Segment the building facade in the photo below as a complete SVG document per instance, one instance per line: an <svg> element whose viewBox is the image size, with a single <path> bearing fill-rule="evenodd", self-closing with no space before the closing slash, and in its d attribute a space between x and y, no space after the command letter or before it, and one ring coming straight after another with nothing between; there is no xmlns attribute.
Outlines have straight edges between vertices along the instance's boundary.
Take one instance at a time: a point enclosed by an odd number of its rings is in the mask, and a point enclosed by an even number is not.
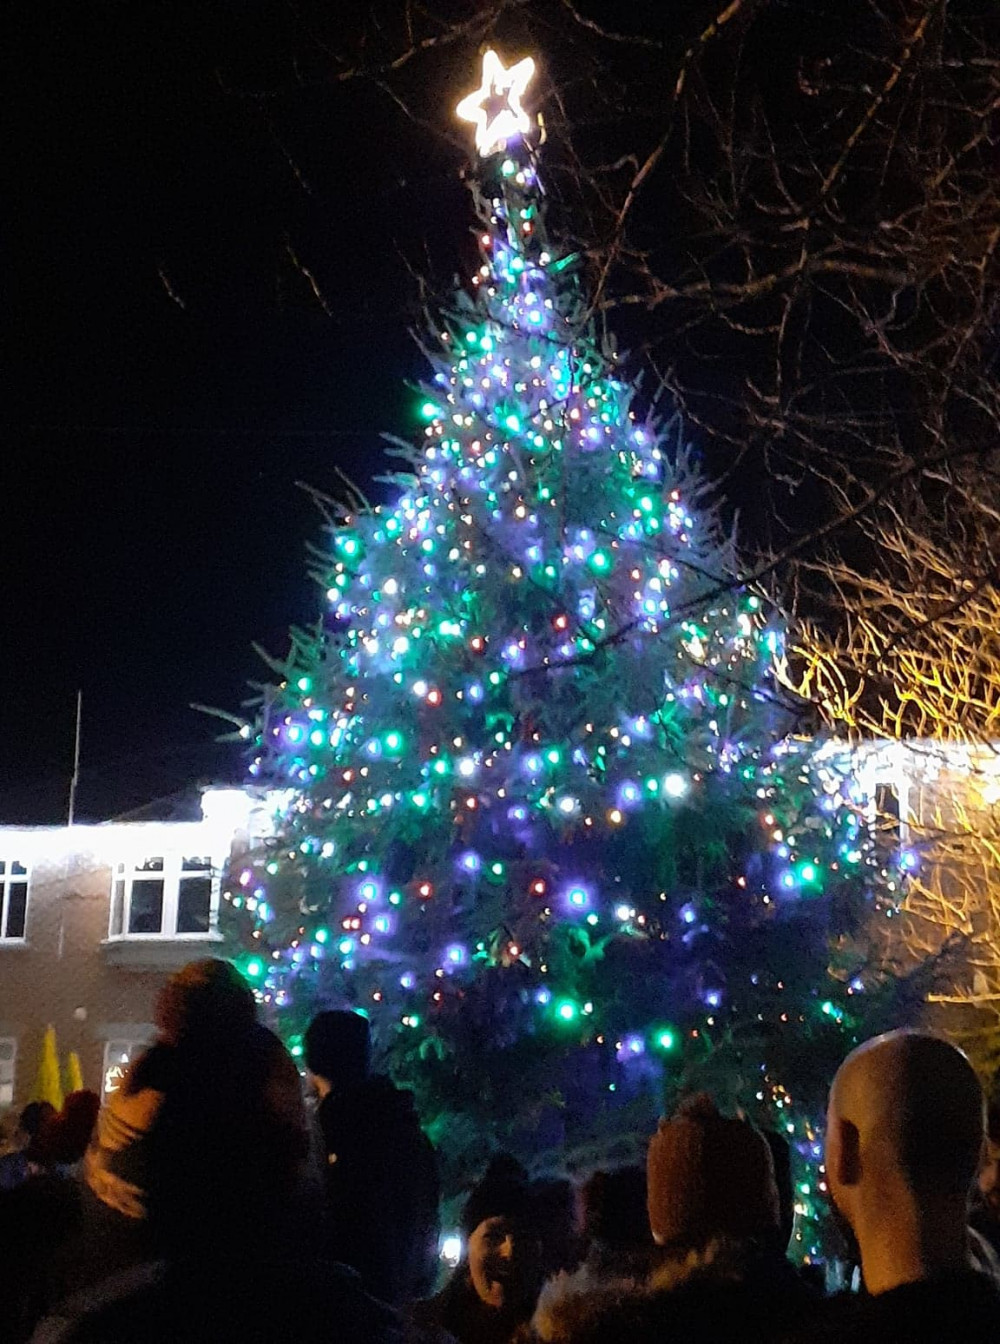
<svg viewBox="0 0 1000 1344"><path fill-rule="evenodd" d="M267 795L239 789L210 788L202 793L198 820L127 821L57 827L0 827L0 1112L23 1105L33 1092L46 1026L54 1026L61 1065L71 1050L79 1054L85 1086L105 1094L117 1086L128 1060L152 1038L154 999L167 974L194 958L219 954L222 938L218 926L222 872L228 860L259 840L271 828Z"/></svg>
<svg viewBox="0 0 1000 1344"><path fill-rule="evenodd" d="M154 1001L165 976L190 960L223 952L219 921L223 868L273 833L273 821L288 795L232 788L207 788L196 820L127 821L39 828L0 826L0 1114L27 1101L33 1092L46 1026L54 1026L62 1064L70 1050L79 1053L85 1085L103 1094L117 1086L128 1060L152 1038ZM970 1047L985 1028L1000 1053L1000 750L912 740L827 748L835 770L852 774L870 825L891 853L904 856L899 915L885 926L889 958L904 966L960 938L962 951L947 983L929 999L949 1015L939 1022Z"/></svg>

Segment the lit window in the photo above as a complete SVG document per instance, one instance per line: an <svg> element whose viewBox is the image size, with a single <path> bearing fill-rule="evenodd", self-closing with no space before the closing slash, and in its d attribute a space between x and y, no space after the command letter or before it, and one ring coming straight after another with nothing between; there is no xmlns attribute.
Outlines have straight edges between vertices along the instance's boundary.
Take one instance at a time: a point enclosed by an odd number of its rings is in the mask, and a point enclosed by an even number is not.
<svg viewBox="0 0 1000 1344"><path fill-rule="evenodd" d="M121 862L116 865L112 891L110 936L114 938L137 937L203 937L214 931L218 917L219 879L209 856L162 855L145 858L132 864Z"/></svg>
<svg viewBox="0 0 1000 1344"><path fill-rule="evenodd" d="M130 1064L148 1045L148 1037L131 1039L127 1038L111 1039L106 1042L104 1051L103 1096L105 1097L119 1090Z"/></svg>
<svg viewBox="0 0 1000 1344"><path fill-rule="evenodd" d="M23 940L25 936L28 889L28 871L25 865L15 860L0 860L0 939Z"/></svg>
<svg viewBox="0 0 1000 1344"><path fill-rule="evenodd" d="M13 1105L17 1043L15 1038L0 1038L0 1108Z"/></svg>

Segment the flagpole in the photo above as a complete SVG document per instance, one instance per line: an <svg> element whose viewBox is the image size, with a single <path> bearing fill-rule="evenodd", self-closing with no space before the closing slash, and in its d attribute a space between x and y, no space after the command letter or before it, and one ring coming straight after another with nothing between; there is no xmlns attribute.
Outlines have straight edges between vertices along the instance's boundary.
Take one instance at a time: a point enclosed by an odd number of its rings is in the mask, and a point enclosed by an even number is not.
<svg viewBox="0 0 1000 1344"><path fill-rule="evenodd" d="M76 794L79 780L82 706L82 689L77 691L75 736L73 764L73 772L70 784L68 808L68 825L72 826L74 822Z"/></svg>

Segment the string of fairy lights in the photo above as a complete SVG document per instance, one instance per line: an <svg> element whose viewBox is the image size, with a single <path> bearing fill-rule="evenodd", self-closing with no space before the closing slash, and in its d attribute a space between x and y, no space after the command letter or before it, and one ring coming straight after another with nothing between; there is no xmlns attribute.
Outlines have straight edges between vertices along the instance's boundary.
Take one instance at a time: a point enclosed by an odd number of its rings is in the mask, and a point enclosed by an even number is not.
<svg viewBox="0 0 1000 1344"><path fill-rule="evenodd" d="M449 1024L486 971L520 1031L606 1049L617 1065L610 1092L651 1059L675 1058L725 1025L734 993L723 972L701 983L696 1001L633 1023L594 989L609 945L655 943L691 947L711 916L699 892L644 885L611 859L623 837L641 851L657 821L697 807L724 781L754 808L759 829L746 853L765 857L732 877L734 891L763 918L875 863L861 819L835 762L813 763L807 744L762 733L760 724L781 718L769 671L782 637L757 595L740 586L736 558L711 509L700 507L699 483L684 450L652 416L638 417L616 356L599 343L580 292L575 257L560 254L546 236L543 192L522 99L535 66L528 60L506 70L490 52L482 86L459 110L475 124L487 212L479 239L481 265L438 332L439 346L416 412L422 431L396 502L349 517L333 529L324 595L338 634L301 650L261 724L252 774L289 790L276 845L233 875L226 898L251 928L244 968L263 1002L289 1011L322 981L391 1030L446 1047ZM817 1157L817 1134L778 1078L762 1066L758 1091L806 1156ZM845 1010L832 994L816 1012L841 1023ZM813 1183L799 1186L802 1214L812 1213ZM780 991L777 967L758 973Z"/></svg>

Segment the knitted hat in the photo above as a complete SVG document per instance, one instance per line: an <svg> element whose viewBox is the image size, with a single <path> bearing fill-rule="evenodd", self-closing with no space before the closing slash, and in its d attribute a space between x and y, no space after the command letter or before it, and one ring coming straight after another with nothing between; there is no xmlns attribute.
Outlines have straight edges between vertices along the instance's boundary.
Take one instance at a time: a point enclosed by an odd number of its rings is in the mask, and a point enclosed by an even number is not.
<svg viewBox="0 0 1000 1344"><path fill-rule="evenodd" d="M528 1216L531 1208L531 1190L526 1171L517 1160L507 1154L498 1154L491 1161L481 1180L469 1195L461 1215L461 1228L467 1238L480 1224L488 1219L498 1217L520 1220Z"/></svg>
<svg viewBox="0 0 1000 1344"><path fill-rule="evenodd" d="M771 1154L764 1137L746 1120L721 1117L711 1098L702 1093L683 1104L671 1119L663 1119L651 1141L647 1157L648 1207L651 1229L656 1243L694 1249L720 1237L744 1239L773 1234L779 1225L778 1198Z"/></svg>

